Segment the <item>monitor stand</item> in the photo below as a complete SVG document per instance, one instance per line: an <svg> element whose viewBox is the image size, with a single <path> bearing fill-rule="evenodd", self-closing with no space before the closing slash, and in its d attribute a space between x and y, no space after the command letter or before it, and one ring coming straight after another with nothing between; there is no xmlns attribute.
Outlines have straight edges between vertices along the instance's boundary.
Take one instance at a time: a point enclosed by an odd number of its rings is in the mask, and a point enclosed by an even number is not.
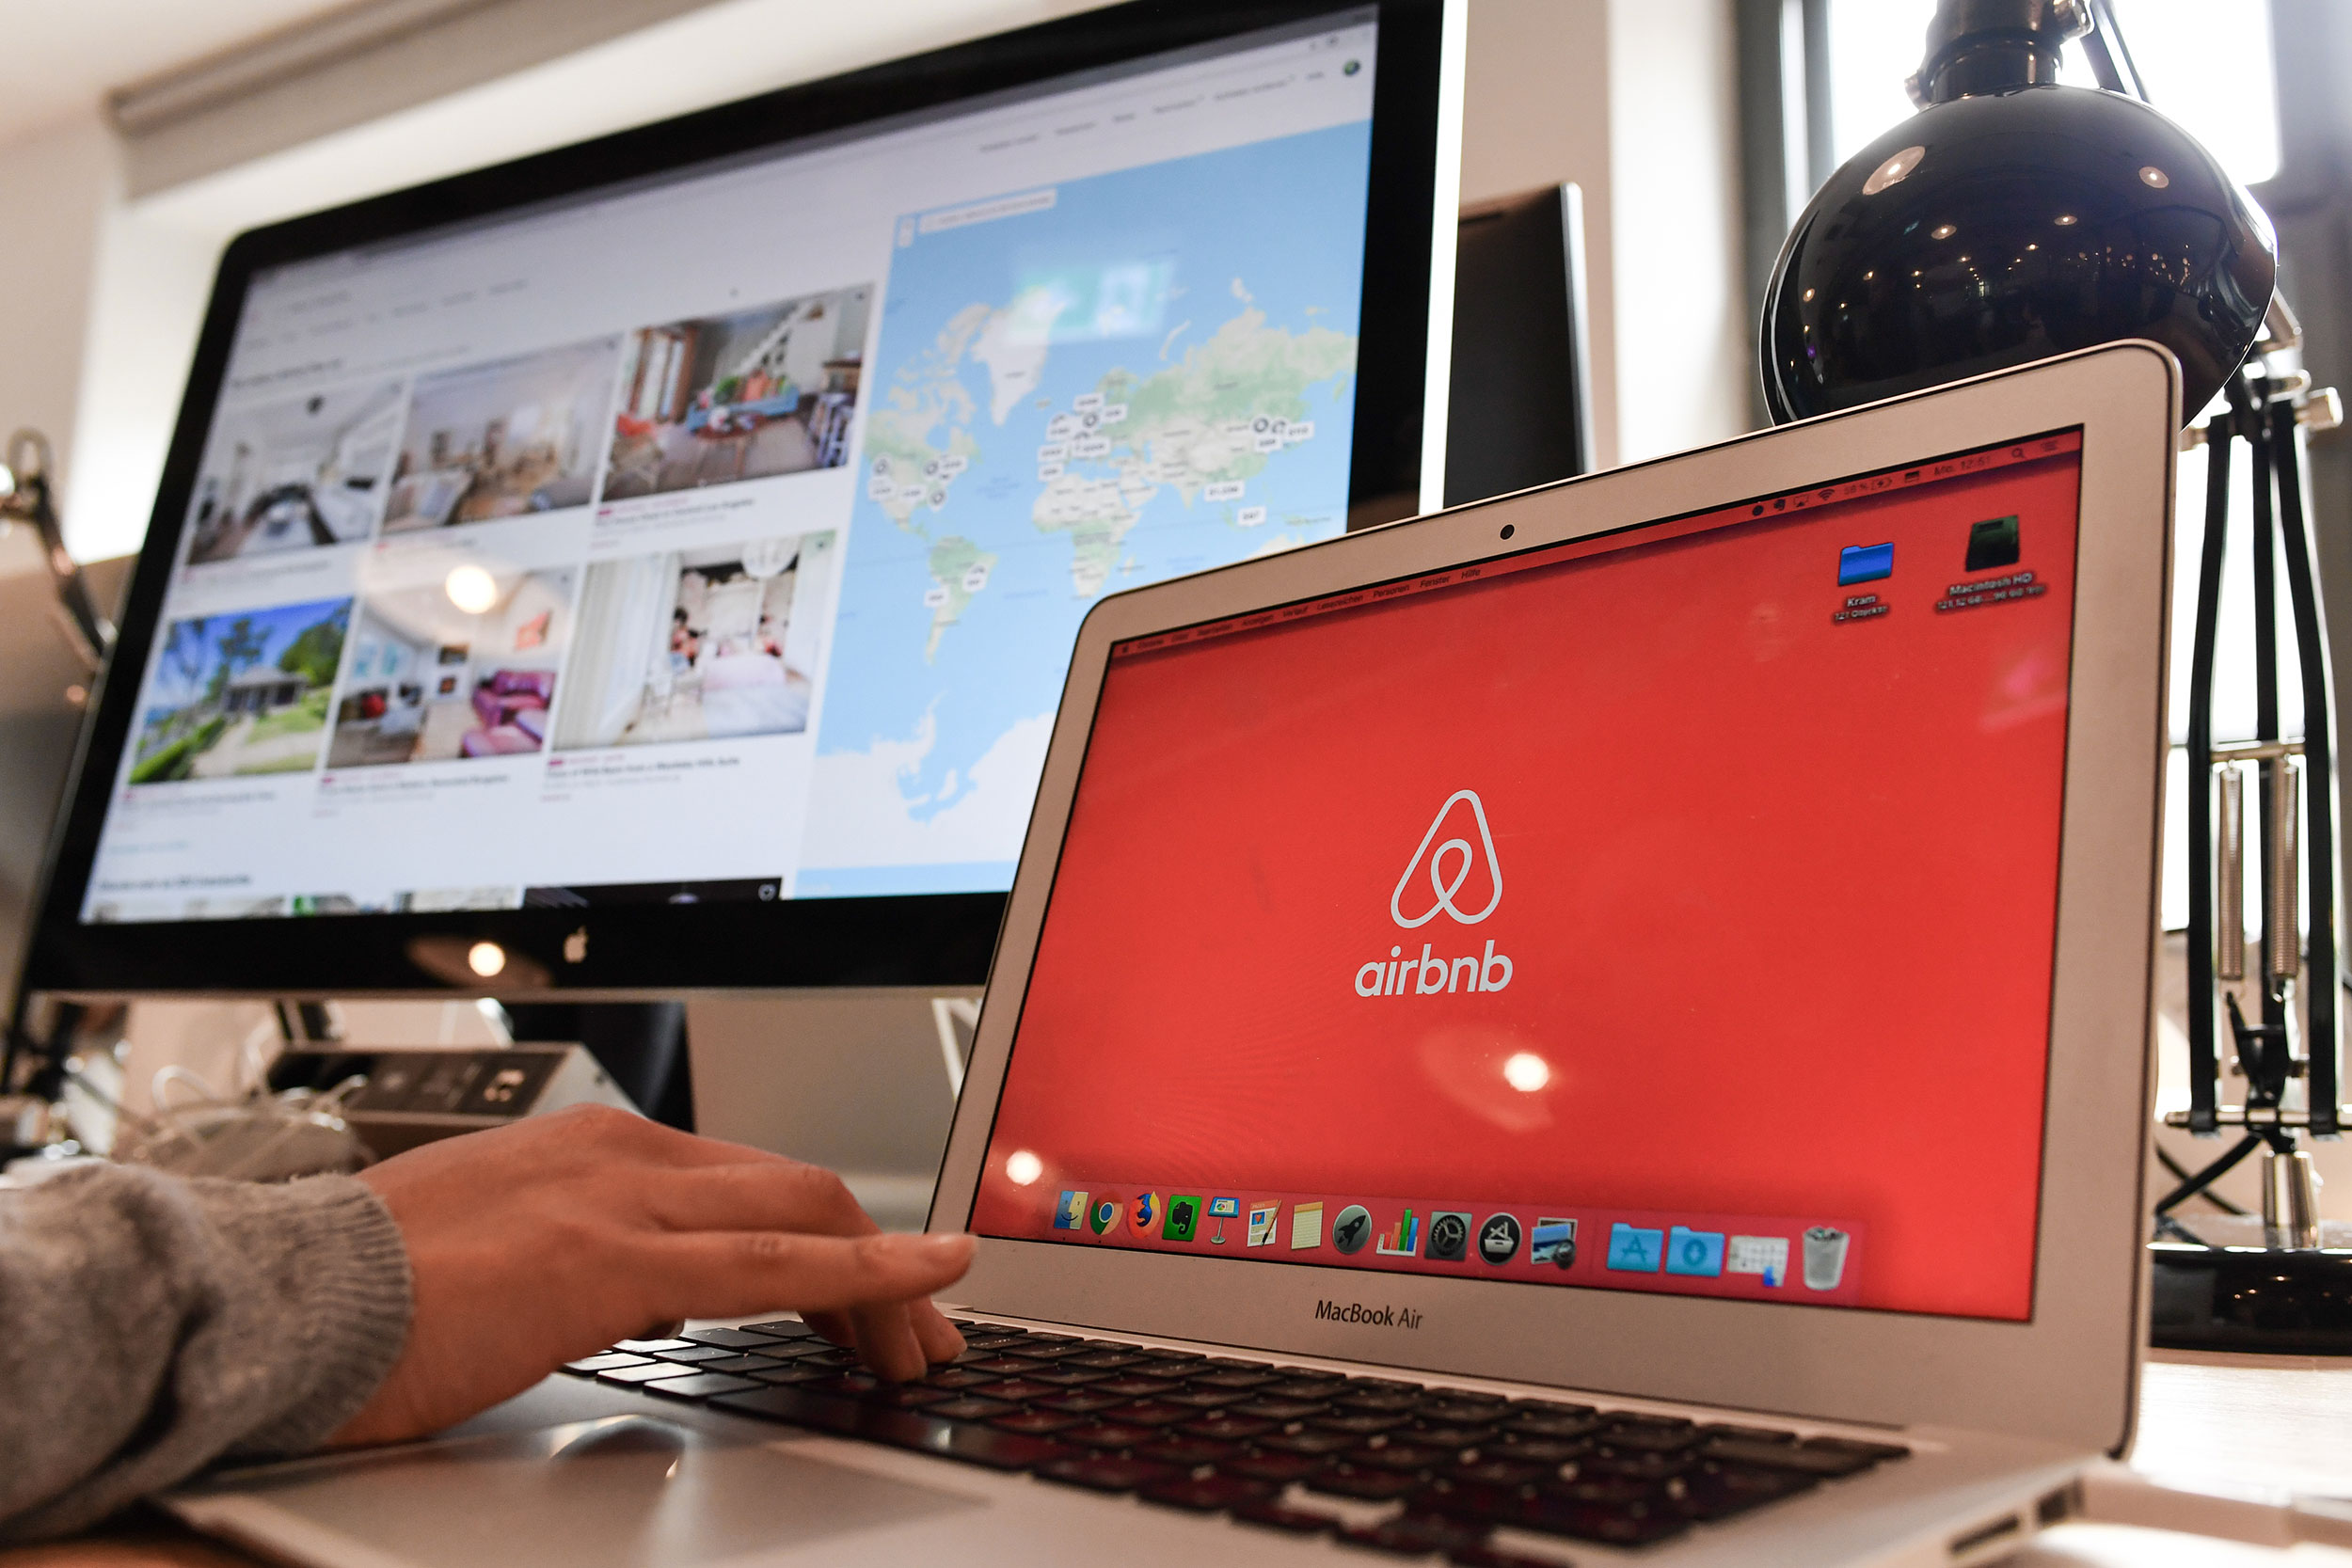
<svg viewBox="0 0 2352 1568"><path fill-rule="evenodd" d="M689 1001L687 1031L696 1132L779 1153L837 1170L869 1213L886 1229L922 1229L951 1121L979 988L898 988L765 993Z"/></svg>
<svg viewBox="0 0 2352 1568"><path fill-rule="evenodd" d="M694 1128L685 1038L685 1006L679 1002L570 1003L559 1002L506 1003L501 1009L512 1043L575 1043L581 1044L633 1106L659 1122L691 1131Z"/></svg>

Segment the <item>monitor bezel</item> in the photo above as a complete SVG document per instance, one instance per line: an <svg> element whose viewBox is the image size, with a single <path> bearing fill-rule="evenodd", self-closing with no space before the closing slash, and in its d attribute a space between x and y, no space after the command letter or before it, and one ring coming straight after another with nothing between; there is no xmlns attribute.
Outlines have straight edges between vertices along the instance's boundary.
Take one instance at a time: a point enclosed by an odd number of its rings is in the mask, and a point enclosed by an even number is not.
<svg viewBox="0 0 2352 1568"><path fill-rule="evenodd" d="M252 920L83 923L82 906L246 292L262 271L688 171L790 144L1268 29L1376 10L1379 27L1349 505L1355 523L1412 515L1442 463L1444 336L1451 311L1432 311L1432 295L1450 290L1460 64L1452 0L1134 0L1123 4L876 65L241 233L220 261L110 669L123 678L100 682L47 861L49 871L21 990L56 996L249 994L309 997L442 993L596 999L684 995L752 989L978 985L985 981L1007 896L990 893L263 919L268 941L256 942ZM462 956L481 941L498 942L508 961L496 976L475 974Z"/></svg>
<svg viewBox="0 0 2352 1568"><path fill-rule="evenodd" d="M2156 957L2175 436L2180 424L2178 365L2158 345L2137 341L2099 348L1296 550L1111 596L1084 624L928 1224L935 1231L965 1230L972 1214L1113 644L1808 488L1823 483L2075 427L2082 433L2075 611L2032 1315L2025 1322L1322 1267L983 1236L953 1303L982 1314L1318 1357L1368 1358L1423 1370L1896 1427L1973 1427L2120 1453L2129 1443L2148 1307L2141 1231ZM1318 1301L1359 1299L1368 1290L1415 1317L1409 1335L1318 1316Z"/></svg>

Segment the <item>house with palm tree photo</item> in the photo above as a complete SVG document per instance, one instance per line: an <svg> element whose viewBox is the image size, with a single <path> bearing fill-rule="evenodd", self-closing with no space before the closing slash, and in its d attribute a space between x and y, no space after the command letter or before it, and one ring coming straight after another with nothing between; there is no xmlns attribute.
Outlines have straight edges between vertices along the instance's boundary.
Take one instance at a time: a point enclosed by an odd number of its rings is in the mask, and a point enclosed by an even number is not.
<svg viewBox="0 0 2352 1568"><path fill-rule="evenodd" d="M140 713L128 782L135 784L312 769L317 765L333 688L350 622L352 601L346 597L224 614L183 617L167 627Z"/></svg>

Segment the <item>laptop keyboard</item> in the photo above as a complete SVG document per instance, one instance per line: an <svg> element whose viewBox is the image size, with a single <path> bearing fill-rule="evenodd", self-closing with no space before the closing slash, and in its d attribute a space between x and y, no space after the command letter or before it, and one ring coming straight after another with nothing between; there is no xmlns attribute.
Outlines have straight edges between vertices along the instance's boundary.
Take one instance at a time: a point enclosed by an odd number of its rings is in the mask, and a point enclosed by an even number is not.
<svg viewBox="0 0 2352 1568"><path fill-rule="evenodd" d="M1907 1456L1905 1447L1688 1419L1184 1353L960 1320L967 1353L915 1383L882 1382L800 1322L787 1320L630 1342L572 1364L566 1371L719 1409L1200 1513L1305 1535L1326 1534L1372 1550L1488 1567L1559 1560L1514 1554L1497 1541L1497 1530L1638 1548Z"/></svg>

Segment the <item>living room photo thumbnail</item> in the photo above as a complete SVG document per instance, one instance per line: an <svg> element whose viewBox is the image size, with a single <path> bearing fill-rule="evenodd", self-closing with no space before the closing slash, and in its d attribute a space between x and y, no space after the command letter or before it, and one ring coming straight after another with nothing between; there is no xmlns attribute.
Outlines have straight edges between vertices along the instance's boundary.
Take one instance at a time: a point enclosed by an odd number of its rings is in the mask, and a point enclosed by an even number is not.
<svg viewBox="0 0 2352 1568"><path fill-rule="evenodd" d="M401 426L401 385L388 380L230 411L221 417L200 469L191 500L189 562L207 563L247 555L361 542L373 531Z"/></svg>
<svg viewBox="0 0 2352 1568"><path fill-rule="evenodd" d="M347 597L173 621L166 630L141 713L127 782L139 784L183 780L309 770L315 766L353 605Z"/></svg>
<svg viewBox="0 0 2352 1568"><path fill-rule="evenodd" d="M838 557L835 533L826 531L600 563L588 568L580 604L578 648L555 718L554 743L559 750L655 744L737 736L796 734L805 731L823 649L822 634Z"/></svg>
<svg viewBox="0 0 2352 1568"><path fill-rule="evenodd" d="M628 336L622 361L621 389L603 499L619 499L842 465L847 456L873 291L862 285L783 301L726 316L691 319L640 329Z"/></svg>
<svg viewBox="0 0 2352 1568"><path fill-rule="evenodd" d="M384 531L391 533L463 524L584 505L591 499L620 340L607 338L420 378L410 403Z"/></svg>
<svg viewBox="0 0 2352 1568"><path fill-rule="evenodd" d="M575 567L527 571L461 563L441 581L363 591L353 634L352 657L336 708L328 767L350 768L510 755L542 751L570 621Z"/></svg>

